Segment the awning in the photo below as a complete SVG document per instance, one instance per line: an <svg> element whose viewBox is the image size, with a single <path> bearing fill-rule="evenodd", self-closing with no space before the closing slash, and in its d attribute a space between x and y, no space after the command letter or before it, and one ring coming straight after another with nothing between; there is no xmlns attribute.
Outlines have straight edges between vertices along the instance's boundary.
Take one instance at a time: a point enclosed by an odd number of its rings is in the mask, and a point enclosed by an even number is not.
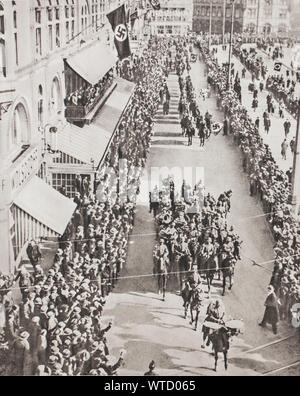
<svg viewBox="0 0 300 396"><path fill-rule="evenodd" d="M110 139L111 134L92 125L94 124L84 126L83 129L72 124L68 124L57 136L57 149L62 152L75 158L86 164L93 164L98 165L105 151Z"/></svg>
<svg viewBox="0 0 300 396"><path fill-rule="evenodd" d="M105 45L98 41L97 43L91 46L83 48L82 50L66 59L66 61L71 68L85 80L90 84L94 85L116 64L117 58Z"/></svg>
<svg viewBox="0 0 300 396"><path fill-rule="evenodd" d="M70 199L61 194L37 176L34 176L25 186L14 201L14 204L39 222L43 224L56 233L62 236L76 208L76 204Z"/></svg>
<svg viewBox="0 0 300 396"><path fill-rule="evenodd" d="M96 115L94 119L92 124L112 134L113 134L123 112L126 107L133 92L135 87L135 84L124 79L118 78L116 87L105 103L100 109Z"/></svg>
<svg viewBox="0 0 300 396"><path fill-rule="evenodd" d="M58 132L57 137L57 149L62 152L75 158L87 164L93 164L97 167L104 155L123 112L127 105L136 85L123 79L117 79L117 86L107 100L94 117L92 123L81 128L69 123L64 129Z"/></svg>

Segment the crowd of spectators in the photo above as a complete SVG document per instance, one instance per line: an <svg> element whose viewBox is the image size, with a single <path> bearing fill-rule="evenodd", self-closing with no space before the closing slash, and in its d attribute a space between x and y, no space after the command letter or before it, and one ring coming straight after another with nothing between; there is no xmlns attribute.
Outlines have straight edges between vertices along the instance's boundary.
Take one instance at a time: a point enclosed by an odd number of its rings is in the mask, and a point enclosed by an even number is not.
<svg viewBox="0 0 300 396"><path fill-rule="evenodd" d="M297 82L300 82L300 73L292 68L286 70L285 75L277 73L267 75L268 69L262 58L254 48L250 49L249 51L239 45L236 45L233 50L234 54L239 58L241 62L249 71L252 75L252 81L256 79L260 80L261 76L263 80L266 80L266 89L270 91L278 101L284 103L285 108L296 118L298 111L299 98L296 94L296 88ZM283 56L281 49L277 55L273 54L273 60ZM270 50L274 47L270 46ZM281 69L280 63L278 64Z"/></svg>
<svg viewBox="0 0 300 396"><path fill-rule="evenodd" d="M169 46L166 40L152 40L141 58L137 60L139 76L135 78L136 86L132 97L123 115L105 160L98 173L95 188L85 179L76 178L77 193L74 199L77 205L76 211L60 242L52 266L46 274L39 262L35 264L33 274L29 273L25 266L21 267L15 279L0 279L3 312L1 324L1 347L4 352L3 374L20 375L63 375L114 375L119 367L123 364L125 351L121 350L117 359L111 356L105 334L112 327L112 321L103 319L103 311L106 301L106 297L114 287L126 259L128 239L134 220L135 198L139 191L139 177L145 164L152 134L153 118L160 102L159 90L164 80L164 55ZM18 280L22 296L22 303L16 305L11 297L11 285Z"/></svg>
<svg viewBox="0 0 300 396"><path fill-rule="evenodd" d="M91 110L96 104L104 96L106 91L112 84L114 80L113 72L111 69L97 84L93 85L88 85L76 90L68 95L65 99L65 106L82 106L87 108L87 112Z"/></svg>
<svg viewBox="0 0 300 396"><path fill-rule="evenodd" d="M300 227L292 213L290 180L287 174L280 170L270 150L269 146L264 143L255 125L250 118L246 108L242 106L236 93L231 89L227 90L227 73L210 54L206 46L202 44L200 50L209 70L208 76L213 83L218 102L231 122L229 130L233 137L235 143L239 146L242 156L242 164L244 172L249 173L250 195L260 197L265 212L266 218L269 223L276 242L274 249L275 256L274 263L274 270L271 282L281 302L280 311L282 319L291 319L291 308L293 304L300 301Z"/></svg>

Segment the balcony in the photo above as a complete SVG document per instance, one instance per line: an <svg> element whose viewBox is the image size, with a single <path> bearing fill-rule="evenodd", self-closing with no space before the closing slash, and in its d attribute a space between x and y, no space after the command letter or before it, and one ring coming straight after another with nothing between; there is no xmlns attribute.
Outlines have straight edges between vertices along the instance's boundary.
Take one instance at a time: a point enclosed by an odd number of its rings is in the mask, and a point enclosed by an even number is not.
<svg viewBox="0 0 300 396"><path fill-rule="evenodd" d="M90 90L95 87L90 87L86 89L82 96L78 95L78 99L74 100L72 96L65 100L66 109L65 110L65 116L69 122L73 122L85 124L85 123L89 124L92 120L96 113L102 106L116 87L116 83L113 78L109 78L93 96L88 97ZM77 104L73 102L77 100Z"/></svg>

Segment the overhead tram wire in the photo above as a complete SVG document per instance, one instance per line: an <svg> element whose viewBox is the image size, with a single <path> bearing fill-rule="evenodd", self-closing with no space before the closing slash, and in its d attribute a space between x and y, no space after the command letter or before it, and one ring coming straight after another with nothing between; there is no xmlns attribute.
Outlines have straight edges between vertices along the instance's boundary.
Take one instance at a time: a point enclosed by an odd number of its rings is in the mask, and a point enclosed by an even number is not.
<svg viewBox="0 0 300 396"><path fill-rule="evenodd" d="M273 262L291 258L292 257L296 256L300 256L299 252L297 254L279 258L277 258L270 260L258 263L254 260L245 256L241 256L253 262L253 266L258 266L269 271L268 269L264 267L264 264L268 264ZM148 273L148 274L133 275L121 276L116 278L117 281L121 280L142 278L155 277L161 275L159 274ZM36 285L31 285L33 286L16 287L6 288L0 289L2 291L6 291L26 289L34 289ZM192 270L187 270L183 271L173 271L168 273L168 275L185 274L191 273L194 271ZM199 271L203 273L203 272L216 271L216 269L204 269ZM224 267L219 270L230 268L230 266L226 267ZM98 282L98 280L91 280L91 282ZM71 282L66 282L67 285L73 283ZM59 285L59 283L54 283L54 285ZM128 270L125 271L128 273ZM106 284L101 284L104 285L108 285Z"/></svg>
<svg viewBox="0 0 300 396"><path fill-rule="evenodd" d="M61 243L65 243L72 242L72 243L77 242L85 242L90 241L95 239L97 238L84 238L82 239L71 239L63 241L56 241L46 240L38 242L39 245L48 244L52 244L57 245ZM276 210L275 212L271 212L264 214L252 216L247 217L235 220L238 221L236 222L248 220L256 218L268 216L268 215L278 213ZM140 237L152 236L156 236L157 235L154 231L153 233L145 233L133 234L129 235L129 238ZM216 226L206 226L208 227L203 227L202 230L211 229L209 228L213 228ZM33 235L30 239L34 240L40 238L44 239L44 237L35 237ZM18 248L16 247L21 248L25 245L14 245L11 247Z"/></svg>

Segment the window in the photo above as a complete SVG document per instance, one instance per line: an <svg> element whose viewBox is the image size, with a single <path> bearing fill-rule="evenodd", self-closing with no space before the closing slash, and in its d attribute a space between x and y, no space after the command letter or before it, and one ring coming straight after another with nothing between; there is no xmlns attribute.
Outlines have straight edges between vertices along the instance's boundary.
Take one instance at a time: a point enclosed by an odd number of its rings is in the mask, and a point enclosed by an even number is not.
<svg viewBox="0 0 300 396"><path fill-rule="evenodd" d="M28 143L29 135L29 124L27 114L25 108L20 102L16 107L13 114L13 124L12 133L10 137L9 146L9 150L15 149L19 147L23 144Z"/></svg>
<svg viewBox="0 0 300 396"><path fill-rule="evenodd" d="M60 111L62 102L60 85L58 79L56 78L55 77L52 83L51 94L51 101L50 106L51 104L51 109L54 113L58 113L56 112Z"/></svg>
<svg viewBox="0 0 300 396"><path fill-rule="evenodd" d="M38 126L41 127L43 126L43 89L41 85L40 85L38 89Z"/></svg>
<svg viewBox="0 0 300 396"><path fill-rule="evenodd" d="M14 29L17 29L17 12L15 11L13 11L13 23Z"/></svg>
<svg viewBox="0 0 300 396"><path fill-rule="evenodd" d="M60 25L58 22L56 25L56 47L58 47L59 49L60 45Z"/></svg>
<svg viewBox="0 0 300 396"><path fill-rule="evenodd" d="M1 9L1 7L3 12L3 9L1 5L0 6L0 34L5 34L4 18L4 11L2 14Z"/></svg>
<svg viewBox="0 0 300 396"><path fill-rule="evenodd" d="M20 64L19 63L18 54L18 38L17 33L14 33L15 50L15 55L16 65Z"/></svg>
<svg viewBox="0 0 300 396"><path fill-rule="evenodd" d="M40 27L36 29L36 55L41 56L42 54L42 50L41 33L41 29Z"/></svg>
<svg viewBox="0 0 300 396"><path fill-rule="evenodd" d="M1 77L5 77L7 76L6 57L6 45L5 28L4 9L2 4L0 2L0 79Z"/></svg>
<svg viewBox="0 0 300 396"><path fill-rule="evenodd" d="M66 22L66 42L70 41L69 40L70 32L69 22Z"/></svg>
<svg viewBox="0 0 300 396"><path fill-rule="evenodd" d="M0 76L6 77L6 55L5 46L5 42L4 40L0 38Z"/></svg>
<svg viewBox="0 0 300 396"><path fill-rule="evenodd" d="M56 20L59 20L60 18L60 11L58 7L56 7L55 10L55 16Z"/></svg>
<svg viewBox="0 0 300 396"><path fill-rule="evenodd" d="M18 42L17 25L17 12L14 8L13 13L13 31L15 55L15 63L17 66L19 62L18 51ZM14 6L15 8L15 5Z"/></svg>
<svg viewBox="0 0 300 396"><path fill-rule="evenodd" d="M48 32L49 48L51 52L53 49L53 30L52 25L49 25L48 28Z"/></svg>
<svg viewBox="0 0 300 396"><path fill-rule="evenodd" d="M35 10L35 20L37 24L41 24L41 10L37 8Z"/></svg>
<svg viewBox="0 0 300 396"><path fill-rule="evenodd" d="M47 9L48 21L51 22L53 18L53 15L52 8L48 7Z"/></svg>

